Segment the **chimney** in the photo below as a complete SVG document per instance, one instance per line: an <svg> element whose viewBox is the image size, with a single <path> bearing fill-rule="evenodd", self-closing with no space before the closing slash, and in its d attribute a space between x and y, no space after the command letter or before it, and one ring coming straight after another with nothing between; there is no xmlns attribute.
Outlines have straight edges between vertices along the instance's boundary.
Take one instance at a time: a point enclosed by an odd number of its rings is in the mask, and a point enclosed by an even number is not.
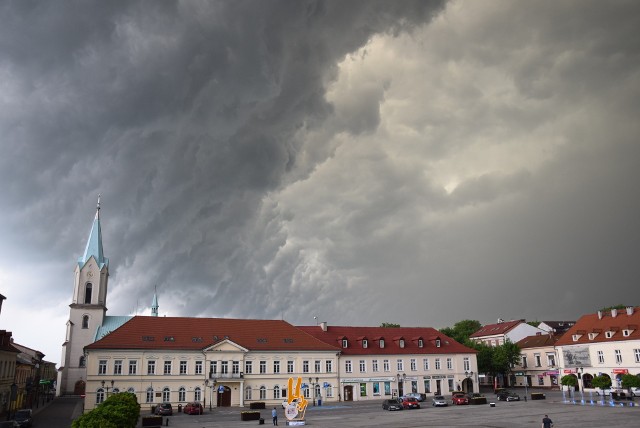
<svg viewBox="0 0 640 428"><path fill-rule="evenodd" d="M597 313L598 315L598 319L602 319L603 315L602 309L601 311L600 309Z"/></svg>
<svg viewBox="0 0 640 428"><path fill-rule="evenodd" d="M617 315L617 309L611 309L611 314L612 318L615 318Z"/></svg>
<svg viewBox="0 0 640 428"><path fill-rule="evenodd" d="M632 315L634 311L634 307L630 306L629 306L627 307L626 308L626 312L628 316L631 316Z"/></svg>
<svg viewBox="0 0 640 428"><path fill-rule="evenodd" d="M320 326L323 332L327 332L327 322L325 321L320 323Z"/></svg>
<svg viewBox="0 0 640 428"><path fill-rule="evenodd" d="M502 323L505 321L501 318L500 317L497 321L498 324Z"/></svg>

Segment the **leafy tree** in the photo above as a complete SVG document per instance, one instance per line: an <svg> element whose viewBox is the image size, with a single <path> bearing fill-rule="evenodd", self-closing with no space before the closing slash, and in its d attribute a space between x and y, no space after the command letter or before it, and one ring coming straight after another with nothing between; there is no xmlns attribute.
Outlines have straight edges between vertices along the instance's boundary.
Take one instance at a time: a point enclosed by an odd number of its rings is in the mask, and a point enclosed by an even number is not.
<svg viewBox="0 0 640 428"><path fill-rule="evenodd" d="M609 311L612 309L622 310L626 309L627 305L618 304L613 306L607 307L600 309L600 311L606 312L604 311Z"/></svg>
<svg viewBox="0 0 640 428"><path fill-rule="evenodd" d="M627 389L630 397L633 397L631 390L631 388L636 388L640 387L640 378L636 375L628 374L624 374L622 377L622 387Z"/></svg>
<svg viewBox="0 0 640 428"><path fill-rule="evenodd" d="M493 357L493 363L497 372L505 375L511 372L511 367L520 363L521 355L520 349L517 344L507 340L504 344L496 347Z"/></svg>
<svg viewBox="0 0 640 428"><path fill-rule="evenodd" d="M578 382L578 378L572 375L566 375L561 378L560 383L564 386L566 386L570 388L574 388L577 386Z"/></svg>
<svg viewBox="0 0 640 428"><path fill-rule="evenodd" d="M527 324L532 326L534 327L538 327L540 323L540 322L536 320L537 321L528 321Z"/></svg>
<svg viewBox="0 0 640 428"><path fill-rule="evenodd" d="M478 368L478 372L490 375L495 375L496 371L493 362L493 356L495 348L482 343L475 343L472 347L478 351L476 356Z"/></svg>
<svg viewBox="0 0 640 428"><path fill-rule="evenodd" d="M592 380L592 386L596 388L605 389L610 388L612 383L610 377L601 375L602 376L595 376Z"/></svg>
<svg viewBox="0 0 640 428"><path fill-rule="evenodd" d="M401 327L400 324L391 323L385 322L383 322L380 326L380 327L387 328L397 328Z"/></svg>
<svg viewBox="0 0 640 428"><path fill-rule="evenodd" d="M479 321L475 320L470 320L462 320L454 324L454 326L450 328L450 327L443 328L439 330L441 333L455 340L460 343L468 344L469 338L472 334L479 330L482 326Z"/></svg>

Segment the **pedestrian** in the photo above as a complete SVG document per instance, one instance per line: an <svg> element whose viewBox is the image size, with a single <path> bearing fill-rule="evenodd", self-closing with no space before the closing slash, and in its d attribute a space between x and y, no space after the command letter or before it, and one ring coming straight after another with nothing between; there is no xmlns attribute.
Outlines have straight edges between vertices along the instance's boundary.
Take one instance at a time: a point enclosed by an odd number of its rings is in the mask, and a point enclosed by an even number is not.
<svg viewBox="0 0 640 428"><path fill-rule="evenodd" d="M545 415L542 421L542 428L551 428L554 426L552 421L545 413Z"/></svg>
<svg viewBox="0 0 640 428"><path fill-rule="evenodd" d="M275 406L272 411L272 413L273 425L276 426L278 425L277 415L277 411Z"/></svg>

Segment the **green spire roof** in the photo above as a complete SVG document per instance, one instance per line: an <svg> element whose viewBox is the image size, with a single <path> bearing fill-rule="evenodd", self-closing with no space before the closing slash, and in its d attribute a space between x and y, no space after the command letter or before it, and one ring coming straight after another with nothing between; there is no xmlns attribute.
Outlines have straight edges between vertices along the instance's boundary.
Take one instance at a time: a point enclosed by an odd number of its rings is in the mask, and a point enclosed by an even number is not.
<svg viewBox="0 0 640 428"><path fill-rule="evenodd" d="M98 264L99 268L101 269L106 265L108 268L108 258L104 257L99 213L100 211L100 196L98 196L98 200L96 213L83 256L78 259L78 263L81 268L93 256Z"/></svg>

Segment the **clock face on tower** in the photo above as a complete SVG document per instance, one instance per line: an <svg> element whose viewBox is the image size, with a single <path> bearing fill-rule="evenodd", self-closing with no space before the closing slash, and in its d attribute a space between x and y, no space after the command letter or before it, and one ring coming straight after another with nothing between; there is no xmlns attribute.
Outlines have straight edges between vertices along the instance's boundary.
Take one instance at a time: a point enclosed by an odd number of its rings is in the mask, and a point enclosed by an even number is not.
<svg viewBox="0 0 640 428"><path fill-rule="evenodd" d="M93 275L93 271L89 271L87 274L88 278L92 278L94 274Z"/></svg>

